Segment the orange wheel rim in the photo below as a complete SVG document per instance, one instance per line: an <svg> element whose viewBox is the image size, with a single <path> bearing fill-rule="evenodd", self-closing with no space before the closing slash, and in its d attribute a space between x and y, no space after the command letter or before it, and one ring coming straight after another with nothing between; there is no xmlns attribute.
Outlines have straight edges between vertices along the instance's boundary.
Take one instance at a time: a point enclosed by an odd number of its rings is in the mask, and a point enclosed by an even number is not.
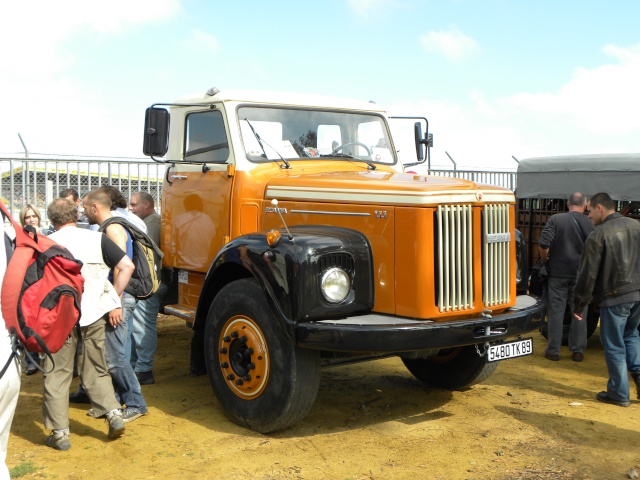
<svg viewBox="0 0 640 480"><path fill-rule="evenodd" d="M225 324L222 330L218 345L218 357L221 370L227 385L234 394L243 399L250 400L258 397L266 387L269 375L269 354L266 340L259 326L251 319L244 316L236 316L229 319Z"/></svg>
<svg viewBox="0 0 640 480"><path fill-rule="evenodd" d="M428 360L434 363L445 363L450 361L457 357L461 351L461 347L455 347L451 349L447 349L442 353L440 353L434 356L429 357Z"/></svg>

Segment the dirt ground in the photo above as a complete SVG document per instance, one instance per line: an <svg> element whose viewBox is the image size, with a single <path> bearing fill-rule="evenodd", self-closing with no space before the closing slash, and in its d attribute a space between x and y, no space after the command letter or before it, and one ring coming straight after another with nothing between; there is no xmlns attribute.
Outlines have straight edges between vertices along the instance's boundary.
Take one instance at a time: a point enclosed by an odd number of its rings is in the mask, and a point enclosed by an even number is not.
<svg viewBox="0 0 640 480"><path fill-rule="evenodd" d="M10 439L7 462L14 478L98 479L339 479L627 479L629 468L640 467L640 402L634 400L628 409L596 402L594 395L605 387L607 377L598 332L590 339L584 363L573 363L565 349L560 362L550 362L542 357L545 340L535 331L534 356L505 361L488 380L462 393L426 388L411 376L397 357L324 370L317 400L310 414L297 426L272 435L260 435L229 422L214 396L206 376L191 378L188 374L190 331L176 317L159 316L159 344L155 372L157 384L142 387L151 413L127 425L126 435L115 441L106 440L107 423L86 416L89 405L71 405L71 451L57 452L43 445L47 435L41 418L42 374L23 378L22 389Z"/></svg>

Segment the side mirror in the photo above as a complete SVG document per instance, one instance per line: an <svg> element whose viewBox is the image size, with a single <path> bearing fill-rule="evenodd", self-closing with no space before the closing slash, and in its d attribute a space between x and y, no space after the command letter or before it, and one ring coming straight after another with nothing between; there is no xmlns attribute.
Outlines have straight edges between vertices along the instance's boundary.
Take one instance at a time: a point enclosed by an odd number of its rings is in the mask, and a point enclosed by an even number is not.
<svg viewBox="0 0 640 480"><path fill-rule="evenodd" d="M418 161L420 162L424 161L425 155L424 156L423 139L422 141L423 136L422 131L421 122L416 122L414 125L414 133L416 152Z"/></svg>
<svg viewBox="0 0 640 480"><path fill-rule="evenodd" d="M414 132L416 151L417 155L418 163L424 162L425 158L425 154L424 147L426 147L428 157L428 149L433 147L433 134L428 133L428 123L427 126L427 132L423 137L421 122L416 122L414 125Z"/></svg>
<svg viewBox="0 0 640 480"><path fill-rule="evenodd" d="M145 111L145 124L143 148L143 153L148 156L164 156L168 150L169 127L170 115L167 109L151 107Z"/></svg>

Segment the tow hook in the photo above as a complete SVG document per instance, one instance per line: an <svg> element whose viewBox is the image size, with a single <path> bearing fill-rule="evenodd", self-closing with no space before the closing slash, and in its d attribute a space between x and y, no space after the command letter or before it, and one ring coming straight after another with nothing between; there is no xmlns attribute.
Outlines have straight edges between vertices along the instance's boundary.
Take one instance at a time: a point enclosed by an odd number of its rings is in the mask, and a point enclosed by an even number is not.
<svg viewBox="0 0 640 480"><path fill-rule="evenodd" d="M474 331L474 335L476 338L487 337L493 337L502 335L506 335L507 330L506 326L497 326L485 326L479 327Z"/></svg>

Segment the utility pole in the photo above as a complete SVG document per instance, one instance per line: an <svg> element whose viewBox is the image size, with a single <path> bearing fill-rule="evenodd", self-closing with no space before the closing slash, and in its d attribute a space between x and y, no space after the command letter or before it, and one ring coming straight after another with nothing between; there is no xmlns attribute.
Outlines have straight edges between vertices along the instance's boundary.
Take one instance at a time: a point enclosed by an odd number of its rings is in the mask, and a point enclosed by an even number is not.
<svg viewBox="0 0 640 480"><path fill-rule="evenodd" d="M454 165L454 171L457 171L457 165L455 161L453 159L449 154L449 153L445 151L446 156L447 155Z"/></svg>
<svg viewBox="0 0 640 480"><path fill-rule="evenodd" d="M20 133L18 131L18 136L25 152L25 158L29 158L29 151Z"/></svg>

